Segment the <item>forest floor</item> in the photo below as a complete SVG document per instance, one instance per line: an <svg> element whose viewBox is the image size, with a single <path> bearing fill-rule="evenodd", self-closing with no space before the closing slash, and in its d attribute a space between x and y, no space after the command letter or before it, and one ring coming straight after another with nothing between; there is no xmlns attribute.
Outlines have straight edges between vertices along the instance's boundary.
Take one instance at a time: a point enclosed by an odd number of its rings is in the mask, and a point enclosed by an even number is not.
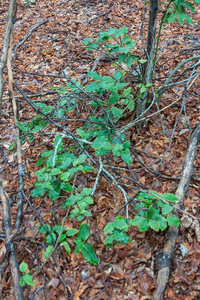
<svg viewBox="0 0 200 300"><path fill-rule="evenodd" d="M19 2L13 33L14 47L18 45L34 26L43 21L49 21L36 28L28 39L16 50L16 58L13 62L13 75L16 82L33 103L40 101L53 103L59 99L58 93L50 88L57 86L65 86L66 80L59 77L67 67L68 76L83 81L91 68L96 57L81 45L85 37L96 37L98 32L106 30L111 27L128 26L131 38L136 41L135 54L139 55L142 49L141 36L142 1L119 0L115 1L88 1L36 0L29 3ZM155 262L158 255L162 250L166 241L166 232L155 232L150 229L146 232L140 232L136 226L130 233L131 242L108 249L105 245L104 228L124 204L123 195L114 184L110 184L103 176L96 191L90 220L91 234L91 242L100 260L100 266L94 266L87 262L81 253L68 255L60 246L54 253L53 260L48 261L34 281L34 288L27 285L23 288L25 299L47 299L67 299L64 281L73 294L74 300L83 299L129 299L140 300L151 299L156 287L157 269ZM131 144L136 151L143 164L134 156L130 167L142 185L147 189L163 193L175 193L177 188L182 170L191 132L200 120L200 84L198 79L189 93L184 108L180 114L183 99L162 111L161 115L165 129L165 136L162 130L161 119L157 114L147 117L158 110L153 106L148 112L143 131L138 134L133 126L128 132ZM24 191L30 197L34 212L25 199L21 226L23 229L16 239L18 262L25 261L30 269L44 262L45 240L44 234L36 232L40 224L36 215L41 215L45 224L53 225L52 202L47 196L35 198L29 195L37 179L34 174L41 166L35 166L43 151L52 149L53 136L37 134L31 144L28 139L22 144L24 176ZM194 230L182 228L179 233L168 287L165 293L164 299L199 299L200 291L200 246ZM155 85L161 85L170 73L182 60L200 52L200 9L192 15L193 25L185 23L181 27L176 21L169 25L165 24L161 35L155 78ZM0 179L6 192L12 201L11 206L12 222L14 226L17 210L18 174L16 153L8 148L17 140L12 108L8 95L4 92L3 98L0 155ZM0 226L0 299L14 299L10 268L5 255L4 228ZM200 209L199 183L200 171L200 153L198 149L194 167L194 175L185 198L184 209L198 217ZM15 95L19 102L19 122L29 122L35 113L15 88ZM84 119L88 111L83 107L68 114L69 120L61 124L75 133L79 125L74 119ZM177 87L165 93L160 104L160 109L164 108L180 96L183 91L183 87ZM79 177L77 188L93 187L97 172L95 171ZM8 6L8 2L1 2L0 20L1 24L0 48L2 49ZM57 220L61 223L65 213L61 208L61 200L55 200L53 204ZM119 183L123 184L131 197L136 194L131 183L125 178L121 178ZM127 178L126 164L116 157L115 165L125 170L121 174ZM97 68L98 72L112 67L109 62L100 62ZM75 228L78 223L69 218L64 222L67 229ZM148 17L144 21L144 40L147 34ZM168 150L159 168L160 175L156 174L157 167L167 149ZM0 225L3 221L3 208L0 202ZM68 239L73 250L75 246L73 239ZM8 79L5 71L5 91L7 88ZM60 130L52 125L50 130L55 132ZM124 120L124 125L131 120Z"/></svg>

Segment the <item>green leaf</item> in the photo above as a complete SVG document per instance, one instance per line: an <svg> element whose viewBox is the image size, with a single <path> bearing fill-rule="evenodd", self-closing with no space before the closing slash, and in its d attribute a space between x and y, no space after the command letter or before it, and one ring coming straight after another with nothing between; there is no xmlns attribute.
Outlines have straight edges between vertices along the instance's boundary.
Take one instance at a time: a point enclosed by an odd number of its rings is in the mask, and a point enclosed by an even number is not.
<svg viewBox="0 0 200 300"><path fill-rule="evenodd" d="M84 241L86 241L88 239L90 232L89 225L85 223L81 225L79 229L79 232L77 236L77 239Z"/></svg>
<svg viewBox="0 0 200 300"><path fill-rule="evenodd" d="M122 152L121 157L126 163L131 164L132 163L132 159L130 153L130 151L128 150L126 150Z"/></svg>
<svg viewBox="0 0 200 300"><path fill-rule="evenodd" d="M145 59L142 59L138 61L142 64L143 64L147 62L149 60Z"/></svg>
<svg viewBox="0 0 200 300"><path fill-rule="evenodd" d="M144 93L146 90L146 86L142 86L140 90L141 93Z"/></svg>
<svg viewBox="0 0 200 300"><path fill-rule="evenodd" d="M82 251L83 254L85 259L89 262L94 265L98 265L100 261L100 260L96 255L91 245L86 243L87 244L84 244Z"/></svg>
<svg viewBox="0 0 200 300"><path fill-rule="evenodd" d="M134 111L133 110L135 106L135 100L134 99L132 100L128 99L128 101L127 105L128 103L127 107L130 111Z"/></svg>
<svg viewBox="0 0 200 300"><path fill-rule="evenodd" d="M123 150L126 151L129 149L130 145L130 141L126 141L123 145Z"/></svg>
<svg viewBox="0 0 200 300"><path fill-rule="evenodd" d="M129 69L132 65L134 61L134 57L130 56L129 55L126 61L126 64Z"/></svg>
<svg viewBox="0 0 200 300"><path fill-rule="evenodd" d="M120 109L116 107L112 107L111 110L114 116L119 117L117 118L121 117L122 112L121 109Z"/></svg>
<svg viewBox="0 0 200 300"><path fill-rule="evenodd" d="M38 231L42 233L48 233L46 232L51 231L50 226L46 224L41 225L43 226L38 227Z"/></svg>
<svg viewBox="0 0 200 300"><path fill-rule="evenodd" d="M78 128L76 131L79 136L81 136L81 138L85 138L85 132L81 129Z"/></svg>
<svg viewBox="0 0 200 300"><path fill-rule="evenodd" d="M60 188L66 192L71 193L72 189L72 186L68 183L66 183L62 182Z"/></svg>
<svg viewBox="0 0 200 300"><path fill-rule="evenodd" d="M155 220L150 219L149 221L149 225L153 230L158 231L159 229L159 227L157 221Z"/></svg>
<svg viewBox="0 0 200 300"><path fill-rule="evenodd" d="M87 46L87 50L91 50L96 49L98 48L98 44L94 43L88 43Z"/></svg>
<svg viewBox="0 0 200 300"><path fill-rule="evenodd" d="M123 76L121 72L122 71L117 70L119 71L116 71L113 75L113 77L117 80L121 79Z"/></svg>
<svg viewBox="0 0 200 300"><path fill-rule="evenodd" d="M71 254L71 250L69 244L65 241L64 241L60 244L62 247L63 245L66 251L69 255Z"/></svg>
<svg viewBox="0 0 200 300"><path fill-rule="evenodd" d="M140 221L141 223L144 219L145 221L145 218L140 216L136 216L133 220L130 220L129 225L135 226L139 224L140 224Z"/></svg>
<svg viewBox="0 0 200 300"><path fill-rule="evenodd" d="M81 165L84 167L85 171L90 172L90 171L94 171L94 168L93 167L86 163Z"/></svg>
<svg viewBox="0 0 200 300"><path fill-rule="evenodd" d="M149 227L149 221L146 219L142 220L139 224L139 230L142 231L147 231Z"/></svg>
<svg viewBox="0 0 200 300"><path fill-rule="evenodd" d="M31 192L31 196L36 197L40 197L44 195L44 193L48 190L45 188L41 187L37 187Z"/></svg>
<svg viewBox="0 0 200 300"><path fill-rule="evenodd" d="M120 98L121 97L117 94L113 95L109 98L109 104L112 105L117 104Z"/></svg>
<svg viewBox="0 0 200 300"><path fill-rule="evenodd" d="M95 149L101 149L101 148L106 150L110 150L112 149L112 145L110 144L108 139L104 137L97 137L93 143L92 146Z"/></svg>
<svg viewBox="0 0 200 300"><path fill-rule="evenodd" d="M22 287L26 284L24 280L23 279L23 275L20 279L20 286Z"/></svg>
<svg viewBox="0 0 200 300"><path fill-rule="evenodd" d="M65 181L69 181L70 179L70 173L69 172L66 172L62 173L61 177L60 175L61 180Z"/></svg>
<svg viewBox="0 0 200 300"><path fill-rule="evenodd" d="M192 21L188 15L185 15L185 21L189 24L193 24L194 23L193 20Z"/></svg>
<svg viewBox="0 0 200 300"><path fill-rule="evenodd" d="M115 238L115 236L113 235L111 235L107 237L106 238L104 242L106 244L112 244Z"/></svg>
<svg viewBox="0 0 200 300"><path fill-rule="evenodd" d="M93 82L92 83L87 85L85 91L89 93L93 93L98 91L100 88L99 83Z"/></svg>
<svg viewBox="0 0 200 300"><path fill-rule="evenodd" d="M54 191L56 190L50 190L52 191L48 191L48 193L49 197L53 200L55 200L59 198L60 192Z"/></svg>
<svg viewBox="0 0 200 300"><path fill-rule="evenodd" d="M97 72L94 72L88 71L88 75L92 78L97 81L102 81L103 79L102 75L101 77Z"/></svg>
<svg viewBox="0 0 200 300"><path fill-rule="evenodd" d="M85 38L83 41L83 45L87 45L89 42L93 41L93 38Z"/></svg>
<svg viewBox="0 0 200 300"><path fill-rule="evenodd" d="M68 235L66 236L71 236L75 235L78 231L77 229L71 229L69 230L68 230L66 234Z"/></svg>
<svg viewBox="0 0 200 300"><path fill-rule="evenodd" d="M166 19L168 24L172 23L175 19L177 17L177 13L175 12L171 14L168 14L167 19Z"/></svg>
<svg viewBox="0 0 200 300"><path fill-rule="evenodd" d="M92 192L93 189L91 188L83 188L81 192L81 195L84 196L89 196Z"/></svg>
<svg viewBox="0 0 200 300"><path fill-rule="evenodd" d="M192 0L198 5L200 5L200 0Z"/></svg>
<svg viewBox="0 0 200 300"><path fill-rule="evenodd" d="M51 170L50 174L53 176L61 173L61 170L57 168L55 168Z"/></svg>
<svg viewBox="0 0 200 300"><path fill-rule="evenodd" d="M126 89L125 89L123 94L125 97L131 93L132 88L130 87Z"/></svg>
<svg viewBox="0 0 200 300"><path fill-rule="evenodd" d="M165 218L161 216L157 219L158 226L160 227L161 231L165 230L167 226L167 222Z"/></svg>
<svg viewBox="0 0 200 300"><path fill-rule="evenodd" d="M118 62L119 64L123 62L125 62L125 61L128 56L129 55L123 54L118 57Z"/></svg>
<svg viewBox="0 0 200 300"><path fill-rule="evenodd" d="M174 225L178 227L179 227L180 223L180 221L178 217L174 216L167 216L167 221L169 225L169 226L173 226Z"/></svg>
<svg viewBox="0 0 200 300"><path fill-rule="evenodd" d="M73 166L75 166L75 167L79 165L84 162L87 157L87 155L85 154L83 154L79 156L78 159L73 162Z"/></svg>
<svg viewBox="0 0 200 300"><path fill-rule="evenodd" d="M110 35L115 34L113 33L117 30L115 28L111 28L106 32Z"/></svg>
<svg viewBox="0 0 200 300"><path fill-rule="evenodd" d="M122 232L117 232L115 235L115 239L118 241L123 241L125 237L124 234L126 233Z"/></svg>
<svg viewBox="0 0 200 300"><path fill-rule="evenodd" d="M55 139L53 146L55 150L57 147L57 152L58 152L62 149L63 143L63 137L59 136L56 136ZM59 147L58 145L59 143Z"/></svg>
<svg viewBox="0 0 200 300"><path fill-rule="evenodd" d="M56 234L52 232L51 231L51 235L49 234L47 234L45 242L46 241L48 243L53 245L56 240Z"/></svg>
<svg viewBox="0 0 200 300"><path fill-rule="evenodd" d="M93 204L94 203L92 198L89 196L85 197L84 196L84 201L89 204Z"/></svg>
<svg viewBox="0 0 200 300"><path fill-rule="evenodd" d="M54 247L49 245L46 249L46 251L48 254L52 253L52 252L54 248Z"/></svg>
<svg viewBox="0 0 200 300"><path fill-rule="evenodd" d="M34 285L34 281L33 283L32 276L29 274L25 274L24 276L23 274L23 279L25 282L27 284L33 287Z"/></svg>
<svg viewBox="0 0 200 300"><path fill-rule="evenodd" d="M84 217L81 213L79 216L78 214L77 220L80 222Z"/></svg>
<svg viewBox="0 0 200 300"><path fill-rule="evenodd" d="M116 157L120 156L123 149L123 145L121 144L116 144L112 150L114 156Z"/></svg>
<svg viewBox="0 0 200 300"><path fill-rule="evenodd" d="M127 33L128 32L128 28L126 27L123 27L119 28L119 29L115 31L114 35L115 37L119 37Z"/></svg>
<svg viewBox="0 0 200 300"><path fill-rule="evenodd" d="M195 9L192 3L187 1L185 1L185 3L186 7L192 11L193 13L195 10Z"/></svg>
<svg viewBox="0 0 200 300"><path fill-rule="evenodd" d="M165 193L161 195L162 198L167 201L174 202L179 201L178 197L173 194L169 193Z"/></svg>
<svg viewBox="0 0 200 300"><path fill-rule="evenodd" d="M114 229L114 224L115 223L111 222L107 224L104 230L105 235L106 234L111 233Z"/></svg>
<svg viewBox="0 0 200 300"><path fill-rule="evenodd" d="M78 252L82 251L84 244L82 240L74 240L74 241L76 244L77 245L75 250L75 254L80 253Z"/></svg>
<svg viewBox="0 0 200 300"><path fill-rule="evenodd" d="M163 208L165 205L165 204L162 200L158 199L160 200L157 200L157 204L161 207Z"/></svg>
<svg viewBox="0 0 200 300"><path fill-rule="evenodd" d="M173 209L174 208L170 205L166 204L165 205L162 209L162 214L164 215L170 213Z"/></svg>
<svg viewBox="0 0 200 300"><path fill-rule="evenodd" d="M155 208L154 208L151 206L150 206L148 211L147 212L147 217L148 219L152 219L156 211Z"/></svg>
<svg viewBox="0 0 200 300"><path fill-rule="evenodd" d="M20 265L20 271L24 273L25 273L28 267L28 265L24 262L23 261Z"/></svg>
<svg viewBox="0 0 200 300"><path fill-rule="evenodd" d="M84 214L84 216L89 217L93 216L92 215L91 212L87 211L85 211Z"/></svg>
<svg viewBox="0 0 200 300"><path fill-rule="evenodd" d="M185 13L181 12L179 13L178 14L178 20L180 25L182 26L183 25L183 21L185 17Z"/></svg>
<svg viewBox="0 0 200 300"><path fill-rule="evenodd" d="M128 230L128 226L124 219L124 217L120 216L116 217L116 218L113 225L114 225L114 227L120 230L126 231Z"/></svg>

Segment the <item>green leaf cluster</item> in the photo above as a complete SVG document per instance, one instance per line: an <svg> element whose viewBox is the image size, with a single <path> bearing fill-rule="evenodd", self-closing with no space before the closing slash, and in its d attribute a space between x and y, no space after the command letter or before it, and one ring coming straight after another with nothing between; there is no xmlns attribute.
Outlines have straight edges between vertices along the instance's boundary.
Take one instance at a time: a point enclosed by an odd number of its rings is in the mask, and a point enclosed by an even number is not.
<svg viewBox="0 0 200 300"><path fill-rule="evenodd" d="M126 231L128 231L129 226L127 220L123 216L119 216L117 217L116 217L115 221L107 224L104 230L105 235L106 234L110 233L110 235L106 237L105 241L104 242L108 248L112 247L114 244L121 245L125 243L126 245L130 240L130 239L127 234Z"/></svg>
<svg viewBox="0 0 200 300"><path fill-rule="evenodd" d="M47 192L48 196L53 200L58 199L62 190L68 193L71 193L72 187L69 182L73 175L80 171L84 173L84 175L87 171L91 171L94 169L90 165L84 162L87 156L84 153L77 157L71 152L65 152L63 148L63 140L61 136L56 136L54 144L54 150L46 151L42 153L41 158L36 165L46 164L47 165L35 173L36 174L38 181L35 185L36 186L31 193L32 196L37 197L43 196ZM55 165L53 166L54 161L55 161Z"/></svg>

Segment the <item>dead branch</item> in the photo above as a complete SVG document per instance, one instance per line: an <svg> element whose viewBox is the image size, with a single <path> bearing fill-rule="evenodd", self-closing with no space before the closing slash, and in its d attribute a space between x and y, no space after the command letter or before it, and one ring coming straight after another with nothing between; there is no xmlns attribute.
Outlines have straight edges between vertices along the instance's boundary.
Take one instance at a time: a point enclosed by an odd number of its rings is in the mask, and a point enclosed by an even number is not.
<svg viewBox="0 0 200 300"><path fill-rule="evenodd" d="M13 24L15 21L16 10L17 10L16 0L10 0L9 3L8 15L7 19L6 30L4 38L4 42L1 59L0 64L0 118L1 116L2 101L4 84L3 76L3 72L7 59L7 55L10 42L10 37L12 30Z"/></svg>
<svg viewBox="0 0 200 300"><path fill-rule="evenodd" d="M157 280L157 289L154 295L154 300L158 300L161 299L167 287L168 282L173 258L174 256L174 249L176 241L178 237L179 227L173 226L169 228L167 236L168 240L164 248L163 255L158 259L161 261L158 273ZM180 199L176 206L182 210L184 198L189 186L190 181L193 171L193 165L196 155L196 153L200 137L200 122L196 127L192 134L187 152L182 175L181 179L176 192L176 196Z"/></svg>
<svg viewBox="0 0 200 300"><path fill-rule="evenodd" d="M14 292L15 300L24 300L22 289L20 285L20 273L19 266L16 253L15 250L14 244L12 242L8 242L9 237L12 235L11 216L9 199L7 198L4 190L0 181L0 198L3 204L3 212L4 220L3 222L5 230L6 238L6 245L7 253L11 270L12 277L14 289Z"/></svg>
<svg viewBox="0 0 200 300"><path fill-rule="evenodd" d="M17 45L16 46L14 50L14 55L13 60L17 59L16 58L17 53L17 49L29 38L35 29L44 24L48 22L47 20L44 20L40 22L36 25L30 30L28 35Z"/></svg>
<svg viewBox="0 0 200 300"><path fill-rule="evenodd" d="M17 134L17 150L18 166L19 184L18 203L18 210L15 227L18 229L20 225L22 216L23 199L23 195L22 192L24 188L23 185L23 179L24 173L22 163L22 155L20 137L20 130L17 124L18 120L17 118L18 114L18 109L15 97L13 90L13 78L11 60L12 62L12 33L11 35L10 42L10 46L8 52L7 60L8 76L8 82L9 80L8 86L9 94L12 101L14 116L15 125Z"/></svg>
<svg viewBox="0 0 200 300"><path fill-rule="evenodd" d="M108 13L112 10L116 3L116 0L113 5L108 11L97 16L92 17L89 21L88 24L92 22L94 20L103 16L105 17Z"/></svg>

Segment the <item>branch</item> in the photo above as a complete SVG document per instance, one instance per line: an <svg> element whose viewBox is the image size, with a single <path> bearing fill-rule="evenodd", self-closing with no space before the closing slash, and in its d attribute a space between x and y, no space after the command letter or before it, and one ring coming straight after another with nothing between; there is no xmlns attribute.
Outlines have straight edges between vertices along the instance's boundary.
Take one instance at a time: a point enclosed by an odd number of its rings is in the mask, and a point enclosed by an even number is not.
<svg viewBox="0 0 200 300"><path fill-rule="evenodd" d="M17 59L16 58L17 53L17 49L29 38L35 29L44 24L48 22L47 20L44 20L40 22L36 25L30 30L28 35L17 45L16 46L14 50L14 55L13 60Z"/></svg>
<svg viewBox="0 0 200 300"><path fill-rule="evenodd" d="M160 258L161 262L160 267L157 278L157 289L154 295L154 300L159 300L162 296L166 289L169 280L170 270L174 254L174 249L176 241L178 237L179 227L173 226L169 228L167 235L168 240L164 248L163 254ZM179 198L179 202L175 206L181 209L183 205L184 198L189 186L190 181L193 171L193 165L196 155L196 153L200 137L200 122L196 127L192 134L187 152L183 171L180 183L179 182L178 188L175 195Z"/></svg>
<svg viewBox="0 0 200 300"><path fill-rule="evenodd" d="M3 215L4 219L3 222L5 230L6 238L6 246L9 262L11 268L12 280L13 280L14 292L15 300L24 300L22 289L20 285L20 276L21 278L17 256L15 250L14 243L10 242L8 242L8 240L12 235L11 214L9 200L6 196L5 192L1 183L0 181L0 198L3 204Z"/></svg>
<svg viewBox="0 0 200 300"><path fill-rule="evenodd" d="M17 10L16 0L10 0L9 3L8 17L7 18L6 30L4 38L4 42L1 59L0 64L0 116L1 118L2 102L3 93L4 83L3 76L3 72L7 59L8 50L10 42L10 38L13 26L13 24L15 21L16 10Z"/></svg>

